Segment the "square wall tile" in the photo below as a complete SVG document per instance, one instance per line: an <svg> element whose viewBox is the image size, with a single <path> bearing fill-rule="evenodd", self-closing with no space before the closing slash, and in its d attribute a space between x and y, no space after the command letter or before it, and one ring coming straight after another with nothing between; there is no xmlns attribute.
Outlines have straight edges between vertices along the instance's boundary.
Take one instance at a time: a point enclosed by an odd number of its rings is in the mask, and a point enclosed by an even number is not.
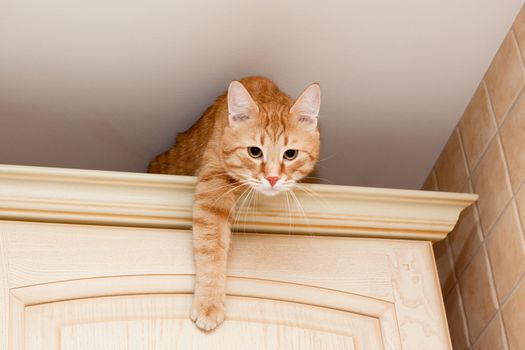
<svg viewBox="0 0 525 350"><path fill-rule="evenodd" d="M460 144L459 133L457 129L455 129L449 139L437 161L435 167L435 171L437 179L438 185L440 191L459 192L463 186L467 179L468 175L466 164Z"/></svg>
<svg viewBox="0 0 525 350"><path fill-rule="evenodd" d="M440 241L433 244L434 255L439 278L443 296L446 297L449 293L456 283L455 275L453 269L452 257L447 239Z"/></svg>
<svg viewBox="0 0 525 350"><path fill-rule="evenodd" d="M504 301L517 283L525 271L525 244L521 230L517 209L513 200L507 207L491 231L490 235L487 240L487 248L491 265L492 266L497 294L500 302Z"/></svg>
<svg viewBox="0 0 525 350"><path fill-rule="evenodd" d="M494 111L497 122L501 124L506 113L517 96L525 82L525 78L519 50L513 33L511 30L503 41L490 66L485 76L485 80Z"/></svg>
<svg viewBox="0 0 525 350"><path fill-rule="evenodd" d="M491 322L474 345L472 349L475 350L506 350L507 348L504 330L501 317L498 313Z"/></svg>
<svg viewBox="0 0 525 350"><path fill-rule="evenodd" d="M521 9L518 15L515 20L513 27L522 55L522 57L525 57L525 4Z"/></svg>
<svg viewBox="0 0 525 350"><path fill-rule="evenodd" d="M500 130L501 140L508 164L511 183L514 190L516 191L525 178L525 91L523 91L507 116Z"/></svg>
<svg viewBox="0 0 525 350"><path fill-rule="evenodd" d="M496 312L498 308L496 297L493 292L490 271L486 254L485 249L480 248L459 280L460 289L462 293L462 298L464 306L471 343L476 340Z"/></svg>
<svg viewBox="0 0 525 350"><path fill-rule="evenodd" d="M521 350L525 349L525 279L522 279L520 285L517 289L511 296L506 304L503 306L502 311L503 319L506 331L507 338L510 350Z"/></svg>
<svg viewBox="0 0 525 350"><path fill-rule="evenodd" d="M521 219L522 227L524 230L525 228L525 185L522 185L520 189L516 196L516 199L518 207L518 211Z"/></svg>
<svg viewBox="0 0 525 350"><path fill-rule="evenodd" d="M507 178L505 166L503 159L503 151L500 145L497 137L491 141L486 151L472 175L472 181L475 193L479 194L478 205L482 228L485 235L487 234L490 228L499 216L511 198L512 193Z"/></svg>
<svg viewBox="0 0 525 350"><path fill-rule="evenodd" d="M463 115L459 123L459 127L465 151L468 164L470 169L474 168L488 144L490 140L496 132L496 127L492 113L485 84L482 82L478 87Z"/></svg>
<svg viewBox="0 0 525 350"><path fill-rule="evenodd" d="M461 297L458 286L456 285L444 302L452 345L454 350L468 350L470 346L466 326L466 322L461 303Z"/></svg>

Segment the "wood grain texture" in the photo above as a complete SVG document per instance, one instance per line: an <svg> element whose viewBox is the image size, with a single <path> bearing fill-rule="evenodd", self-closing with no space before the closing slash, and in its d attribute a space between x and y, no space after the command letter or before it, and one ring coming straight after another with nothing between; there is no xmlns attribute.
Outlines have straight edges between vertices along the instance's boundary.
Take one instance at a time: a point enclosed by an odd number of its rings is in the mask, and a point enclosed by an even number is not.
<svg viewBox="0 0 525 350"><path fill-rule="evenodd" d="M385 350L396 350L401 349L401 341L397 328L397 321L393 303L355 294L344 293L329 289L272 281L230 277L227 284L228 301L240 297L270 301L277 301L305 305L332 310L338 310L359 319L364 318L373 319L378 332L373 336L368 333L366 343L371 345L371 338L380 338ZM192 293L194 280L193 276L184 275L127 276L95 278L48 283L12 289L12 293L18 300L22 300L27 306L55 303L65 300L73 300L92 299L96 297L119 296L135 294L185 294ZM362 334L357 337L359 327L353 327L352 332L357 339L362 338ZM270 323L271 319L265 319L264 323ZM247 319L250 315L245 313L243 317ZM184 310L186 317L189 310ZM227 319L232 321L231 314ZM362 339L357 341L362 344Z"/></svg>
<svg viewBox="0 0 525 350"><path fill-rule="evenodd" d="M183 274L192 275L194 271L191 239L191 233L187 231L93 226L13 222L0 222L0 227L10 235L9 256L11 263L11 288L48 282L108 276L160 274ZM390 301L394 300L388 256L395 248L409 250L413 249L426 251L427 243L395 240L361 239L333 237L319 237L260 234L238 234L233 236L228 269L229 276L285 281L334 289L379 298Z"/></svg>
<svg viewBox="0 0 525 350"><path fill-rule="evenodd" d="M3 185L0 189L0 219L109 225L191 229L191 213L196 181L194 177L128 173L0 165L0 179ZM478 195L436 192L306 184L307 191L295 190L302 207L292 204L289 208L284 196L268 198L260 195L256 209L241 206L234 230L239 231L302 234L379 237L440 240L452 229L461 210L475 201Z"/></svg>
<svg viewBox="0 0 525 350"><path fill-rule="evenodd" d="M376 320L358 315L350 315L340 311L315 307L306 305L239 297L229 298L228 303L229 312L227 321L214 333L204 334L196 328L188 318L191 299L191 295L136 295L85 299L38 305L27 308L28 339L29 343L27 349L113 349L117 348L136 349L315 349L358 349L367 350L382 349L381 336Z"/></svg>
<svg viewBox="0 0 525 350"><path fill-rule="evenodd" d="M194 275L144 275L142 276L123 276L81 279L46 283L11 289L11 294L25 306L31 306L68 300L136 294L189 294L193 291ZM250 297L305 304L339 310L372 317L379 319L393 310L395 304L380 299L329 289L298 284L250 278L229 277L227 292L228 296Z"/></svg>
<svg viewBox="0 0 525 350"><path fill-rule="evenodd" d="M246 343L265 348L422 350L442 350L451 349L431 245L427 240L440 239L452 228L461 209L476 199L475 195L333 186L308 186L322 198L306 195L300 196L305 211L293 209L289 217L283 213L286 203L277 201L259 201L257 211L240 207L236 230L248 232L233 234L227 273L227 322L214 333L201 334L188 319L194 269L190 223L195 178L185 177L23 167L0 166L0 346L0 350L43 349L86 349L135 348L207 348L247 348ZM410 238L414 240L397 240L393 237Z"/></svg>
<svg viewBox="0 0 525 350"><path fill-rule="evenodd" d="M402 341L405 349L416 349L421 348L421 339L409 335L413 334L425 334L426 342L425 349L436 348L449 348L450 344L446 319L441 300L441 293L436 293L435 285L439 286L433 258L431 244L427 243L426 250L409 250L398 247L394 248L388 255L392 280L392 284L399 325L402 330ZM425 283L425 279L434 279L434 287L429 283Z"/></svg>
<svg viewBox="0 0 525 350"><path fill-rule="evenodd" d="M8 348L11 350L17 350L25 348L25 310L26 304L12 294L10 294L9 301L9 330L8 334L9 346Z"/></svg>
<svg viewBox="0 0 525 350"><path fill-rule="evenodd" d="M26 331L32 340L41 346L44 338L50 341L49 334L56 334L51 329L61 329L66 326L92 322L96 319L97 323L118 321L126 323L130 320L145 319L149 320L178 318L186 321L189 311L189 295L183 293L192 290L192 276L133 276L58 282L47 285L38 285L13 290L13 293L28 305L28 323L32 328ZM246 323L260 323L303 328L342 335L351 336L358 349L375 349L386 343L384 349L391 350L401 349L399 335L386 340L382 328L389 327L395 312L393 304L376 299L319 288L267 281L232 278L228 282L228 296L227 303L229 311L226 324L239 322ZM148 307L139 308L128 306L130 300L139 301ZM98 295L116 295L110 298L92 298ZM171 293L179 293L174 295L155 295L156 292ZM135 293L142 294L128 297L123 296ZM330 314L338 315L340 322ZM60 302L61 297L70 301ZM278 311L286 307L288 312ZM252 329L256 334L262 331ZM180 308L182 298L184 307ZM34 301L39 304L31 306ZM39 332L43 334L32 337Z"/></svg>
<svg viewBox="0 0 525 350"><path fill-rule="evenodd" d="M7 242L6 244L7 235L0 230L0 350L8 350L8 335L9 313L8 314L9 306L9 287L8 274L7 251Z"/></svg>
<svg viewBox="0 0 525 350"><path fill-rule="evenodd" d="M405 350L418 349L419 344L429 340L427 349L448 349L448 339L439 286L432 261L432 253L429 242L376 239L259 234L238 234L233 236L228 272L229 278L254 279L291 283L335 290L394 303L396 311L382 325L382 333L391 335L386 339L396 339L395 335L399 332ZM115 290L114 294L158 293L171 291L159 288L158 275L187 275L188 279L180 292L192 293L191 277L194 272L191 243L191 233L186 231L57 224L14 222L3 221L0 226L9 236L7 251L10 262L10 285L13 295L29 304L43 302L47 300L31 300L24 292L29 286L40 284L39 288L50 288L48 292L36 293L40 298L48 294L57 297L68 290L81 291L86 294L73 296L79 300L100 295L100 289L89 285L90 280L119 276L133 280L134 276L143 275L152 277L147 283L136 282L131 290ZM263 294L256 295L258 288L253 288L252 295L270 298L274 288L261 288ZM74 280L85 280L81 287L74 285ZM367 305L361 312L372 312L371 306ZM120 284L107 283L109 293L112 287ZM395 341L385 345L395 349ZM66 281L61 285L52 283ZM304 293L296 293L300 298Z"/></svg>

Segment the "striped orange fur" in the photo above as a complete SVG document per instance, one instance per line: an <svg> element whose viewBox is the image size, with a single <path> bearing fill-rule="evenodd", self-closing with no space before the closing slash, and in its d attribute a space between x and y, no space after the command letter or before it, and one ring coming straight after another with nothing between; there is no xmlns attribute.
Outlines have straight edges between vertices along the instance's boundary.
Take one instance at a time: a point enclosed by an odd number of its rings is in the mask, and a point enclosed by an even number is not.
<svg viewBox="0 0 525 350"><path fill-rule="evenodd" d="M196 175L198 179L193 210L193 230L196 273L195 291L191 316L199 328L208 331L218 326L225 318L225 285L227 254L236 203L241 195L253 190L269 196L291 190L294 184L312 171L318 158L320 143L317 121L320 103L320 90L317 84L310 85L295 102L279 90L274 82L262 77L248 77L231 83L227 91L216 100L190 129L178 135L174 146L151 161L148 171L154 173L186 175Z"/></svg>

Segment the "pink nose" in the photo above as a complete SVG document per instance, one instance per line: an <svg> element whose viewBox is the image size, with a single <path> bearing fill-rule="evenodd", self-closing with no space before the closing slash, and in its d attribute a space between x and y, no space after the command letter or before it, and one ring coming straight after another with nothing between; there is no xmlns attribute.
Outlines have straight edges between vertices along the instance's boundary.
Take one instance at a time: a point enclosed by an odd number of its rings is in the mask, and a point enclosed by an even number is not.
<svg viewBox="0 0 525 350"><path fill-rule="evenodd" d="M266 178L272 187L276 184L275 183L279 180L279 177L277 176L270 176L266 177Z"/></svg>

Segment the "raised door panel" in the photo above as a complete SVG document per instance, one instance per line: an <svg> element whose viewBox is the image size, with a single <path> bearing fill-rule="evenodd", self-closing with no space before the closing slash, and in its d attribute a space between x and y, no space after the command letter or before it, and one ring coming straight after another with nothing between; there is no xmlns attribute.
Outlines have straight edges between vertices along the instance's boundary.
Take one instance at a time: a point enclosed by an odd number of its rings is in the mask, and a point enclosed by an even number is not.
<svg viewBox="0 0 525 350"><path fill-rule="evenodd" d="M290 349L381 349L377 324L370 320L349 317L342 313L305 306L253 299L232 299L228 301L229 312L228 321L216 332L205 334L198 330L188 318L191 296L152 296L141 296L99 298L61 302L28 307L26 313L27 325L26 336L28 349L100 350L119 349ZM371 337L365 337L366 333L371 333Z"/></svg>
<svg viewBox="0 0 525 350"><path fill-rule="evenodd" d="M13 324L13 336L18 338L13 350L68 349L75 350L94 349L322 349L400 350L400 343L393 304L375 299L319 288L269 281L245 279L230 279L227 302L228 314L226 321L214 332L205 334L196 328L188 317L192 296L183 292L192 284L190 276L133 276L60 282L13 289L11 298L25 305L21 308L14 308L11 313L11 320L24 319L24 322ZM170 289L182 293L157 294ZM119 295L87 297L115 293ZM266 294L269 298L259 297Z"/></svg>

